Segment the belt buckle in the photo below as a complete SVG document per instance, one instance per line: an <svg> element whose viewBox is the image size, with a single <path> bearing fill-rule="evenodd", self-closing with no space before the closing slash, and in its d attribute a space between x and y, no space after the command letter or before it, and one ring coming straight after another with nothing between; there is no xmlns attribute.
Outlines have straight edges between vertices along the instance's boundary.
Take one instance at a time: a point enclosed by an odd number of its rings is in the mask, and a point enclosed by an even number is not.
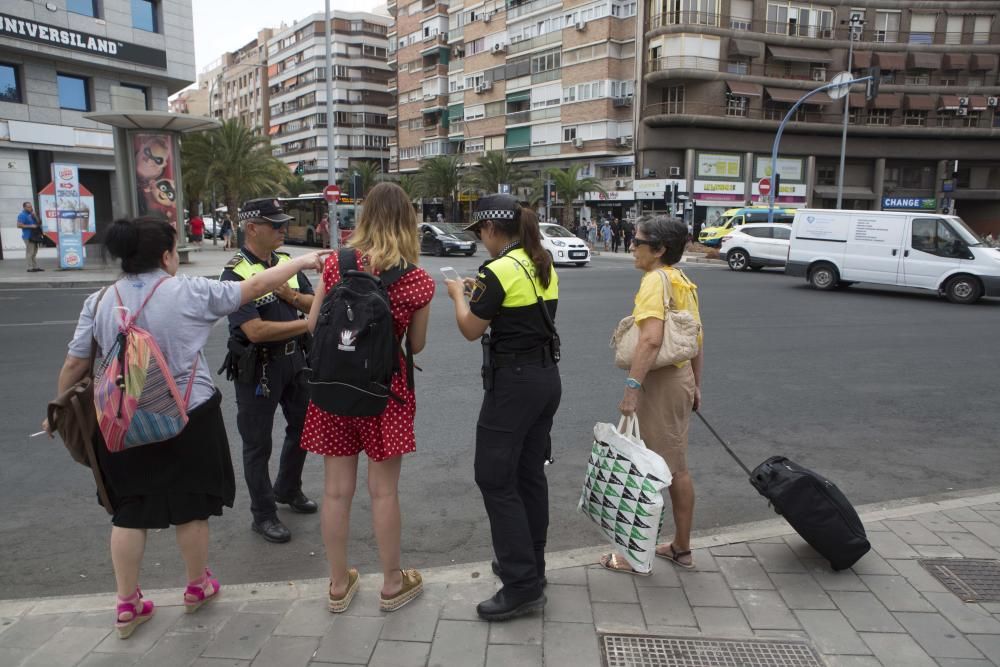
<svg viewBox="0 0 1000 667"><path fill-rule="evenodd" d="M296 349L296 342L293 340L286 342L284 349L284 355L288 356L294 353Z"/></svg>

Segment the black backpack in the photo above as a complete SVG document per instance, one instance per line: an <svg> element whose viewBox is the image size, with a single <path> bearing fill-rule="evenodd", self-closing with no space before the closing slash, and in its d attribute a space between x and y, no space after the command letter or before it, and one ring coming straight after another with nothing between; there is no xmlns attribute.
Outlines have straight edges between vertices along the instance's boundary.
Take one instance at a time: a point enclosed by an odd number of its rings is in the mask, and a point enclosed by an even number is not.
<svg viewBox="0 0 1000 667"><path fill-rule="evenodd" d="M378 416L384 411L390 398L402 402L390 389L392 376L399 370L400 341L395 335L387 288L415 267L409 264L404 268L396 268L375 276L359 269L354 249L341 249L338 254L341 281L328 290L319 312L309 356L311 375L308 381L312 402L325 411L340 416ZM406 348L407 378L409 386L413 387L412 354L407 338Z"/></svg>

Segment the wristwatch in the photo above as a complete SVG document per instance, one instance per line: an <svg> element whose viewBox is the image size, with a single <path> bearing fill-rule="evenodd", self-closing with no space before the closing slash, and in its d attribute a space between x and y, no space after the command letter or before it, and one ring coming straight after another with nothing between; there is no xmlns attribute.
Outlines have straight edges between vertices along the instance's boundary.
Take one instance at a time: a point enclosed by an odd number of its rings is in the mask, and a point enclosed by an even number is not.
<svg viewBox="0 0 1000 667"><path fill-rule="evenodd" d="M625 379L625 387L632 389L639 389L642 387L641 383L637 380L630 377Z"/></svg>

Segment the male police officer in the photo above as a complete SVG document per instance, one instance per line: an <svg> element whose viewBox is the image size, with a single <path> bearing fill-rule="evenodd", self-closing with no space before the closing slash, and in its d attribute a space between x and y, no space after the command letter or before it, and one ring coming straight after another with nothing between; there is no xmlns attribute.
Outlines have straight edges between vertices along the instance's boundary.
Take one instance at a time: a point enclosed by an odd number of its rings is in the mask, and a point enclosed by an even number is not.
<svg viewBox="0 0 1000 667"><path fill-rule="evenodd" d="M313 288L301 271L282 287L245 305L229 316L230 334L228 366L235 377L238 429L243 441L244 473L251 497L252 529L270 542L288 542L292 535L277 517L276 502L289 505L297 513L315 513L318 505L301 492L301 475L306 455L299 445L308 403L308 394L304 376L305 354L301 344L307 331L303 313L308 313L313 299ZM240 251L226 266L221 276L221 280L244 280L277 263L289 261L289 255L275 251L283 245L288 223L292 218L283 212L277 200L266 198L244 202L240 218L244 225L245 242ZM279 403L287 422L278 475L272 488L269 470L274 415Z"/></svg>

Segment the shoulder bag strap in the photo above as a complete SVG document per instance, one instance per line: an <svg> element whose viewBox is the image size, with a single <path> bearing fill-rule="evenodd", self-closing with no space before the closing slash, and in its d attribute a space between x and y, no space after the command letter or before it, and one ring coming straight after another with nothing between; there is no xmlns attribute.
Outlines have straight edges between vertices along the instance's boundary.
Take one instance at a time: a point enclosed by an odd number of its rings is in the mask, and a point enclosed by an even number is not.
<svg viewBox="0 0 1000 667"><path fill-rule="evenodd" d="M665 319L668 311L673 310L673 300L672 289L669 276L667 274L666 270L662 269L658 270L659 275L660 274L664 289L664 297Z"/></svg>
<svg viewBox="0 0 1000 667"><path fill-rule="evenodd" d="M558 334L553 320L544 302L538 293L533 279L530 274L524 266L518 259L511 257L511 260L515 262L522 270L525 274L529 282L536 297L536 302L541 311L544 322L552 335L557 336Z"/></svg>
<svg viewBox="0 0 1000 667"><path fill-rule="evenodd" d="M94 307L91 347L88 370L88 377L93 377L94 373L94 367L97 354L98 344L96 338L96 328L98 311L100 303L108 290L112 286L105 286L100 292Z"/></svg>

